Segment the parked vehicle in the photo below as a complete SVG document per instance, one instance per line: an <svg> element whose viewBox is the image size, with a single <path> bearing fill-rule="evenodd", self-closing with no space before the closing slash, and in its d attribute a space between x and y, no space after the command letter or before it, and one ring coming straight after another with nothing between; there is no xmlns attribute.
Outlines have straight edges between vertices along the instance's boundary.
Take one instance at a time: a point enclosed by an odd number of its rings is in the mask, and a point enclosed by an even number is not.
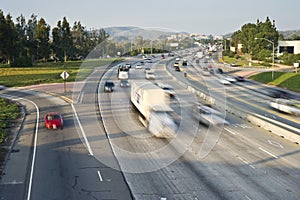
<svg viewBox="0 0 300 200"><path fill-rule="evenodd" d="M49 113L48 113L44 115L44 119L45 125L47 129L55 129L59 128L63 129L63 121L62 117L59 113L55 112L51 112Z"/></svg>
<svg viewBox="0 0 300 200"><path fill-rule="evenodd" d="M139 112L139 119L144 126L148 129L150 133L157 137L167 138L171 138L175 136L177 128L178 128L172 116L174 112L170 106L170 100L169 96L165 94L165 91L156 85L152 83L146 82L133 82L131 88L131 95L130 99L132 107L132 110Z"/></svg>
<svg viewBox="0 0 300 200"><path fill-rule="evenodd" d="M287 99L279 98L276 99L270 102L270 106L275 109L283 112L295 115L300 115L300 101Z"/></svg>

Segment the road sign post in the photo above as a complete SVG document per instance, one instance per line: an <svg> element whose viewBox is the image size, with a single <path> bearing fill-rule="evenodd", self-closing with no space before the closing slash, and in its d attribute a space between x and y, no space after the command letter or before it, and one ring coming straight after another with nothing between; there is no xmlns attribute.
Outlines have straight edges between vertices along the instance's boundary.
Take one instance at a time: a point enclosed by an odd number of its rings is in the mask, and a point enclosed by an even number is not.
<svg viewBox="0 0 300 200"><path fill-rule="evenodd" d="M64 82L64 93L66 93L66 80L69 76L69 74L65 71L63 72L59 75L63 78Z"/></svg>
<svg viewBox="0 0 300 200"><path fill-rule="evenodd" d="M299 65L298 61L297 63L294 63L295 71L297 73Z"/></svg>

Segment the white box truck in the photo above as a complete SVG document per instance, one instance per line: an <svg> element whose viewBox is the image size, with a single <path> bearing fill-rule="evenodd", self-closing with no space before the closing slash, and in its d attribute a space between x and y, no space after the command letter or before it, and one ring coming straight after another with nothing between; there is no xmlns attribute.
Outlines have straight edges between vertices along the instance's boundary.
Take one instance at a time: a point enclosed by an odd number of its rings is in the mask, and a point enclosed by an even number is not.
<svg viewBox="0 0 300 200"><path fill-rule="evenodd" d="M174 113L173 109L170 106L170 97L166 94L164 90L150 82L133 82L131 88L131 97L130 97L132 109L139 112L139 119L142 123L147 128L150 133L157 137L166 138L171 138L175 137L177 129L178 128L172 116Z"/></svg>

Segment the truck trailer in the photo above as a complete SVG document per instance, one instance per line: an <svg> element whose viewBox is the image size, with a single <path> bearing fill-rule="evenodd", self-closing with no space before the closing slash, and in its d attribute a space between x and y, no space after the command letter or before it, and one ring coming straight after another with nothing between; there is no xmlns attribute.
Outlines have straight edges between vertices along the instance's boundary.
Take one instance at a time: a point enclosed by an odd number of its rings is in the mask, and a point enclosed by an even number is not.
<svg viewBox="0 0 300 200"><path fill-rule="evenodd" d="M147 128L150 133L157 137L164 138L171 138L175 137L178 128L172 116L174 113L173 109L170 106L170 97L166 94L164 90L156 85L150 82L133 82L131 86L131 96L130 98L131 102L132 110L139 112L139 119L143 125Z"/></svg>

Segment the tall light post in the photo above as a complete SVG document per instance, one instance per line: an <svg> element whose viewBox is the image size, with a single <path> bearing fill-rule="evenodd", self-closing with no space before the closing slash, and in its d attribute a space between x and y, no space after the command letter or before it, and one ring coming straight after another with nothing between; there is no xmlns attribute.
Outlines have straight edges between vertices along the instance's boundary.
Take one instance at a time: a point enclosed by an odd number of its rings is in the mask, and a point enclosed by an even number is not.
<svg viewBox="0 0 300 200"><path fill-rule="evenodd" d="M269 40L265 38L255 38L255 40L260 39L265 40L272 44L273 49L273 53L272 56L273 54L272 59L272 81L274 78L274 59L275 53L274 42Z"/></svg>

